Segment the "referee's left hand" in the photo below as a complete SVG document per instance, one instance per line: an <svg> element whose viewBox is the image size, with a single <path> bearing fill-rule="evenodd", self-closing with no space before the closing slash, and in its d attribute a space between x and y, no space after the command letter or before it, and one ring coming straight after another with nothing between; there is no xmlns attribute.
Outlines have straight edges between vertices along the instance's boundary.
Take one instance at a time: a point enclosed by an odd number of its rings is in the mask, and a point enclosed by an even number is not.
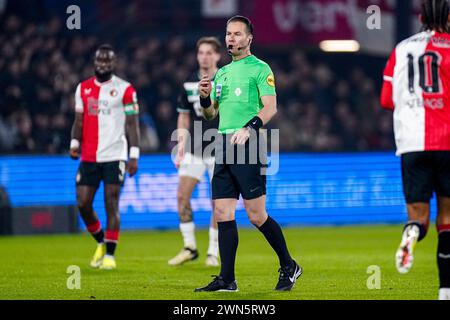
<svg viewBox="0 0 450 320"><path fill-rule="evenodd" d="M250 130L247 128L242 128L236 132L231 138L231 144L234 145L234 144L243 145L246 143L250 136Z"/></svg>

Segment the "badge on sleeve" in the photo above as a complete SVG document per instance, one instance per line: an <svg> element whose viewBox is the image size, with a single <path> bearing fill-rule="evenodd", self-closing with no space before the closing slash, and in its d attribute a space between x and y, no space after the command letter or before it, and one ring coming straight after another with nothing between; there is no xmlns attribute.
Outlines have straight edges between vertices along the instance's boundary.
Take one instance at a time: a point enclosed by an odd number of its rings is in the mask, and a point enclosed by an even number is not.
<svg viewBox="0 0 450 320"><path fill-rule="evenodd" d="M219 101L221 95L222 89L222 84L216 84L216 100Z"/></svg>
<svg viewBox="0 0 450 320"><path fill-rule="evenodd" d="M271 74L267 76L266 80L268 85L272 87L275 87L275 82L273 74Z"/></svg>

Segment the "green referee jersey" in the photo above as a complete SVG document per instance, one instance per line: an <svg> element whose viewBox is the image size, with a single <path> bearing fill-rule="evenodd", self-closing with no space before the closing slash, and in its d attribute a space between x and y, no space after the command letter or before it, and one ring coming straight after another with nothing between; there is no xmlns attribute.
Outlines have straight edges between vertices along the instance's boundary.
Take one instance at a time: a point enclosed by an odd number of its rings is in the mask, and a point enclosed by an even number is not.
<svg viewBox="0 0 450 320"><path fill-rule="evenodd" d="M219 113L220 117L219 124L219 132L226 134L233 133L241 128L250 120L259 113L263 106L261 101L261 97L267 95L276 95L274 76L268 64L252 55L251 55L240 60L231 62L231 63L219 69L215 76L211 98L219 103Z"/></svg>

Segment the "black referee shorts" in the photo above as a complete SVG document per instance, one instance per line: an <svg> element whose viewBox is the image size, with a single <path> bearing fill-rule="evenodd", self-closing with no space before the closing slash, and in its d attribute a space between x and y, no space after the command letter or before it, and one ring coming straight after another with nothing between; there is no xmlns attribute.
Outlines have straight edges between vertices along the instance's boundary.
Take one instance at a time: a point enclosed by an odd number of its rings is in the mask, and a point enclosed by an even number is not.
<svg viewBox="0 0 450 320"><path fill-rule="evenodd" d="M246 200L254 199L266 194L266 179L267 157L266 140L264 136L253 131L249 139L245 145L230 145L230 141L232 134L222 135L222 139L216 142L214 174L212 180L212 199L217 199L232 198L239 199L240 194Z"/></svg>
<svg viewBox="0 0 450 320"><path fill-rule="evenodd" d="M428 203L432 197L434 191L438 197L450 197L450 151L425 151L423 152L416 152L406 153L401 156L402 176L404 195L407 203L425 202Z"/></svg>

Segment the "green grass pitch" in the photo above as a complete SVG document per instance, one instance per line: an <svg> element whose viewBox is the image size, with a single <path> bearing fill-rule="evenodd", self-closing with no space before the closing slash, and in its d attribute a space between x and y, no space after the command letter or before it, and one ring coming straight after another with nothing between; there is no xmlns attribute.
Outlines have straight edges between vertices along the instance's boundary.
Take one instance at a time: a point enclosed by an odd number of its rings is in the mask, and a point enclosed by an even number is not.
<svg viewBox="0 0 450 320"><path fill-rule="evenodd" d="M255 229L240 229L236 269L236 275L240 291L236 293L194 293L192 289L209 283L211 275L218 273L218 269L204 267L208 236L206 230L197 230L197 240L201 256L198 260L179 267L169 267L166 262L181 249L181 236L175 231L122 232L116 255L119 269L111 271L92 270L88 264L95 247L94 240L87 234L47 236L0 237L0 299L216 299L220 300L233 299L436 299L438 292L436 257L436 231L431 227L429 234L416 248L415 262L410 274L398 275L394 265L394 256L400 237L402 226L385 226L317 227L288 228L284 230L291 253L305 269L292 292L277 292L273 291L277 278L278 260L261 234ZM69 265L78 265L81 270L81 289L69 290L66 282L70 274L66 273ZM381 273L381 289L367 289L368 276L367 268L372 265L379 265Z"/></svg>

